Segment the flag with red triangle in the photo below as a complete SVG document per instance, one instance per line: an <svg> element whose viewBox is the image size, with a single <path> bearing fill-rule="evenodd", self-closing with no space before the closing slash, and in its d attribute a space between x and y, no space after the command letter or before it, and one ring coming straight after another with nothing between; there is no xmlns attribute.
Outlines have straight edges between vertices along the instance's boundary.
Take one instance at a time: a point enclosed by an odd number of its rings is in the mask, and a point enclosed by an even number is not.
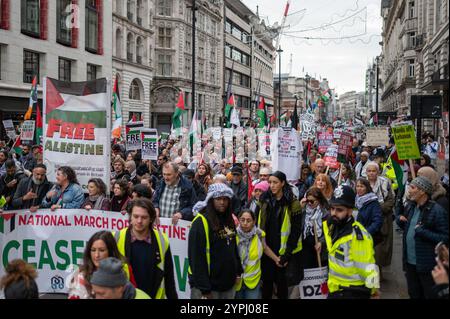
<svg viewBox="0 0 450 319"><path fill-rule="evenodd" d="M24 116L24 120L30 120L32 115L33 107L38 101L37 88L37 77L35 76L32 81L32 85L30 95L29 102L29 106L27 111L25 115Z"/></svg>
<svg viewBox="0 0 450 319"><path fill-rule="evenodd" d="M185 106L184 93L181 89L180 91L177 105L176 106L175 111L172 117L172 130L176 130L176 136L180 136L181 134L182 121L182 117L185 112Z"/></svg>

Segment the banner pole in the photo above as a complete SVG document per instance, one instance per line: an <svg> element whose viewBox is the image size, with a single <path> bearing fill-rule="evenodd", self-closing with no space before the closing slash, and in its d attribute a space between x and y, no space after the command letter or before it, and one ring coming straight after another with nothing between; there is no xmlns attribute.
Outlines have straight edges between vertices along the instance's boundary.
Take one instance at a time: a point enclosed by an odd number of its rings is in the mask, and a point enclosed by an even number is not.
<svg viewBox="0 0 450 319"><path fill-rule="evenodd" d="M313 222L314 226L314 235L315 243L316 245L319 241L318 242L317 230L317 226L316 221ZM319 268L323 267L322 266L321 262L320 253L317 251L316 250L317 257Z"/></svg>
<svg viewBox="0 0 450 319"><path fill-rule="evenodd" d="M340 163L340 167L339 171L340 169L338 181L338 186L340 186L342 177L342 173L343 163Z"/></svg>

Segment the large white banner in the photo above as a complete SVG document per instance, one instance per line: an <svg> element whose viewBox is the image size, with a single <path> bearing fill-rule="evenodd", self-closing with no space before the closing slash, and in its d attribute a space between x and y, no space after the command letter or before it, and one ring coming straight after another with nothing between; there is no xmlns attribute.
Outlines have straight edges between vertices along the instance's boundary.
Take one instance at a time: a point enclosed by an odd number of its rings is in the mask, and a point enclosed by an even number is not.
<svg viewBox="0 0 450 319"><path fill-rule="evenodd" d="M44 149L43 153L44 163L47 167L47 178L52 182L56 182L56 170L62 166L69 166L73 168L82 188L86 193L88 181L92 178L100 178L109 186L110 180L111 99L110 82L104 79L86 82L63 82L48 78L44 78L43 137Z"/></svg>
<svg viewBox="0 0 450 319"><path fill-rule="evenodd" d="M5 274L4 267L11 261L15 259L22 259L34 266L38 272L37 284L41 293L67 293L67 282L73 272L82 262L84 250L87 242L94 233L103 230L116 231L128 226L128 216L116 212L88 211L82 209L76 210L64 209L53 212L49 210L39 210L35 213L31 213L27 210L11 211L0 216L0 277ZM190 222L180 220L176 226L171 224L171 218L161 218L160 229L168 235L173 259L175 280L179 298L189 299L190 295L190 289L188 281L188 259L187 255L188 239Z"/></svg>

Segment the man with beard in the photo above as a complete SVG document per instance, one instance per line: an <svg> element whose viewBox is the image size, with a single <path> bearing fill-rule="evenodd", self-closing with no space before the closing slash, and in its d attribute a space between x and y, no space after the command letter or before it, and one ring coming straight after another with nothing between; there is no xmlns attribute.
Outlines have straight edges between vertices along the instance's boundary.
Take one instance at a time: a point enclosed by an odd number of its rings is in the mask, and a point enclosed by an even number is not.
<svg viewBox="0 0 450 319"><path fill-rule="evenodd" d="M352 213L355 201L355 193L351 187L344 185L335 189L333 196L330 202L331 210L331 216L323 224L323 230L328 251L329 273L328 279L329 299L369 299L371 296L377 299L378 295L377 288L379 288L379 275L377 267L375 263L375 256L372 238L365 228L353 218ZM320 250L321 246L316 248Z"/></svg>
<svg viewBox="0 0 450 319"><path fill-rule="evenodd" d="M47 170L45 164L37 164L34 168L30 177L25 179L21 180L17 187L12 203L13 209L30 209L31 212L35 212L39 207L40 204L47 193L51 189L52 185L46 178L46 174Z"/></svg>
<svg viewBox="0 0 450 319"><path fill-rule="evenodd" d="M30 151L31 151L31 147L28 145L23 145L22 148L22 154L19 160L23 168L26 175L29 176L32 174L33 169L37 164L37 162L34 156Z"/></svg>

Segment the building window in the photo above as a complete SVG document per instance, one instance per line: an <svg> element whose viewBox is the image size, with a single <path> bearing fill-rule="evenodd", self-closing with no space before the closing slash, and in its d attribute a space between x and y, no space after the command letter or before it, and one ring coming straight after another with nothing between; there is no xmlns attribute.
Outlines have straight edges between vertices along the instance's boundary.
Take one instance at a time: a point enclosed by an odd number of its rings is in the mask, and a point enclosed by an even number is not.
<svg viewBox="0 0 450 319"><path fill-rule="evenodd" d="M130 87L129 95L129 99L134 100L141 100L141 96L140 87L138 80L134 79L131 84Z"/></svg>
<svg viewBox="0 0 450 319"><path fill-rule="evenodd" d="M143 21L142 16L144 12L144 7L142 1L143 0L137 0L137 15L136 13L137 19L137 24L141 26L143 25Z"/></svg>
<svg viewBox="0 0 450 319"><path fill-rule="evenodd" d="M171 28L169 28L159 27L158 43L159 47L164 48L171 48L171 41L172 39Z"/></svg>
<svg viewBox="0 0 450 319"><path fill-rule="evenodd" d="M72 4L72 0L58 0L57 3L57 42L66 45L72 45L72 28L67 25L67 19L74 11L67 12L66 9Z"/></svg>
<svg viewBox="0 0 450 319"><path fill-rule="evenodd" d="M40 37L40 0L21 0L21 32L28 35L35 37Z"/></svg>
<svg viewBox="0 0 450 319"><path fill-rule="evenodd" d="M71 60L66 59L62 58L59 58L59 80L62 81L70 82L71 80Z"/></svg>
<svg viewBox="0 0 450 319"><path fill-rule="evenodd" d="M199 81L204 81L204 62L198 62L198 69Z"/></svg>
<svg viewBox="0 0 450 319"><path fill-rule="evenodd" d="M212 22L211 27L211 34L214 36L216 36L217 30L217 25L216 21L213 21L212 19L211 24Z"/></svg>
<svg viewBox="0 0 450 319"><path fill-rule="evenodd" d="M142 64L143 62L143 46L142 39L139 37L136 42L136 61L138 64Z"/></svg>
<svg viewBox="0 0 450 319"><path fill-rule="evenodd" d="M23 63L23 82L26 83L32 83L32 81L35 75L36 76L38 80L40 76L39 71L40 73L40 68L39 53L32 52L30 51L24 50Z"/></svg>
<svg viewBox="0 0 450 319"><path fill-rule="evenodd" d="M97 65L87 64L87 81L91 81L97 79Z"/></svg>
<svg viewBox="0 0 450 319"><path fill-rule="evenodd" d="M414 77L415 75L415 61L414 59L410 59L409 61L408 74L409 77Z"/></svg>
<svg viewBox="0 0 450 319"><path fill-rule="evenodd" d="M192 77L192 71L191 64L192 66L192 61L190 57L186 57L185 60L185 67L184 65L185 76L186 78L191 79Z"/></svg>
<svg viewBox="0 0 450 319"><path fill-rule="evenodd" d="M216 69L217 67L215 63L210 63L210 81L212 84L216 84Z"/></svg>
<svg viewBox="0 0 450 319"><path fill-rule="evenodd" d="M204 58L205 56L204 52L205 52L204 46L204 42L199 42L198 47L198 55L200 58Z"/></svg>
<svg viewBox="0 0 450 319"><path fill-rule="evenodd" d="M410 32L409 35L409 42L410 48L415 48L416 44L416 33L414 32Z"/></svg>
<svg viewBox="0 0 450 319"><path fill-rule="evenodd" d="M134 20L134 13L135 11L134 0L127 0L127 17L129 21L133 22Z"/></svg>
<svg viewBox="0 0 450 319"><path fill-rule="evenodd" d="M225 48L225 55L227 58L231 58L231 54L232 50L230 46L228 45L226 45Z"/></svg>
<svg viewBox="0 0 450 319"><path fill-rule="evenodd" d="M122 41L123 41L122 37L122 33L121 29L117 29L116 34L116 57L121 58L122 58Z"/></svg>
<svg viewBox="0 0 450 319"><path fill-rule="evenodd" d="M143 120L142 116L142 112L138 112L130 111L129 113L129 117L128 121L132 121L131 120L138 122L136 121L141 121Z"/></svg>
<svg viewBox="0 0 450 319"><path fill-rule="evenodd" d="M227 20L225 24L225 32L229 34L231 34L232 30L232 26L230 22Z"/></svg>
<svg viewBox="0 0 450 319"><path fill-rule="evenodd" d="M211 47L210 55L210 59L212 62L216 62L216 47L212 46Z"/></svg>
<svg viewBox="0 0 450 319"><path fill-rule="evenodd" d="M134 61L133 58L134 40L133 35L130 33L128 33L127 40L127 61L132 62Z"/></svg>
<svg viewBox="0 0 450 319"><path fill-rule="evenodd" d="M172 74L172 62L171 55L159 54L158 55L158 75L165 76L171 76Z"/></svg>
<svg viewBox="0 0 450 319"><path fill-rule="evenodd" d="M10 26L10 0L0 0L0 29L2 29L9 30Z"/></svg>
<svg viewBox="0 0 450 319"><path fill-rule="evenodd" d="M410 1L409 4L409 17L410 19L415 17L415 3L414 1Z"/></svg>
<svg viewBox="0 0 450 319"><path fill-rule="evenodd" d="M205 31L205 15L203 13L199 13L197 17L198 21L198 28L203 31Z"/></svg>
<svg viewBox="0 0 450 319"><path fill-rule="evenodd" d="M85 26L86 30L85 41L85 47L88 52L98 53L98 39L99 33L98 27L99 25L98 20L99 14L97 6L96 0L86 0L86 17Z"/></svg>
<svg viewBox="0 0 450 319"><path fill-rule="evenodd" d="M187 32L186 34L185 45L185 52L189 52L189 54L192 50L192 34L191 32Z"/></svg>
<svg viewBox="0 0 450 319"><path fill-rule="evenodd" d="M158 7L157 9L158 15L165 16L172 16L172 14L173 0L158 0Z"/></svg>

